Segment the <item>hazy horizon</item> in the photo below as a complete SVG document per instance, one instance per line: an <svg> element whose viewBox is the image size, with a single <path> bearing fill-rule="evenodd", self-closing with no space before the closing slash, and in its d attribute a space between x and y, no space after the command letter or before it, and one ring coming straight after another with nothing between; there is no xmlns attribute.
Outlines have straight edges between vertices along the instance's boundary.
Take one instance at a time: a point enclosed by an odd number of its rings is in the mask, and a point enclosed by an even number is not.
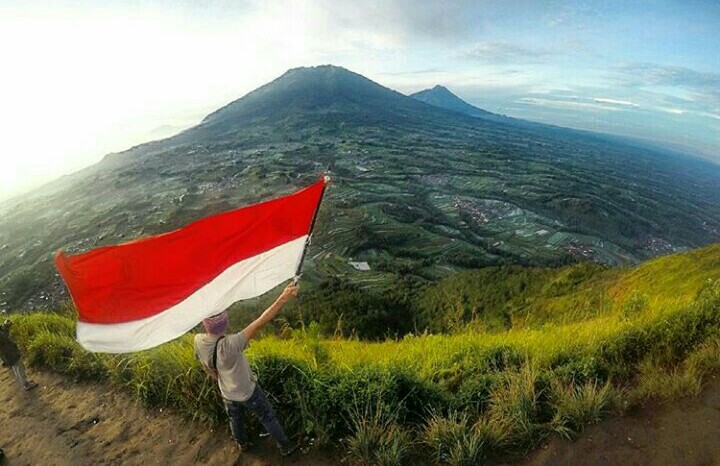
<svg viewBox="0 0 720 466"><path fill-rule="evenodd" d="M198 123L203 116L293 68L330 63L344 67L407 95L440 83L471 104L490 111L524 119L645 140L720 162L720 26L720 6L710 2L643 2L627 5L621 2L552 2L539 6L533 2L517 1L499 5L487 2L427 2L421 10L406 0L357 4L346 2L280 2L269 5L258 2L181 2L172 6L159 2L105 2L103 6L80 6L75 2L4 2L0 7L0 39L13 46L4 57L5 73L0 76L4 149L0 162L0 200L98 162L103 156L149 140L158 139Z"/></svg>

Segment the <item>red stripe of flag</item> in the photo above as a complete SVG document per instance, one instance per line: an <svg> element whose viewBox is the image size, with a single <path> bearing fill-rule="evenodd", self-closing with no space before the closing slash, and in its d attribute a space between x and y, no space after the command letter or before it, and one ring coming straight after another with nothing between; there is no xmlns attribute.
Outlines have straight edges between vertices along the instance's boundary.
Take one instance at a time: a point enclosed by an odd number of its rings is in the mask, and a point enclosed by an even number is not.
<svg viewBox="0 0 720 466"><path fill-rule="evenodd" d="M78 311L80 322L96 324L114 324L135 321L156 315L176 305L207 284L232 265L308 234L313 216L321 197L325 184L323 180L288 196L205 218L172 232L118 245L103 247L76 255L65 255L61 250L56 254L55 263L69 289Z"/></svg>

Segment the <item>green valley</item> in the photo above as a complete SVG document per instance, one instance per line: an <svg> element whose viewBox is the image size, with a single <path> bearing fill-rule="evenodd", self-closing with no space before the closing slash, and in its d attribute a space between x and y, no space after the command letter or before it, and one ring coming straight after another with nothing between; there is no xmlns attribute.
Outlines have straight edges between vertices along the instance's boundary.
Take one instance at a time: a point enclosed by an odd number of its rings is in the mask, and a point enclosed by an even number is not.
<svg viewBox="0 0 720 466"><path fill-rule="evenodd" d="M409 98L340 67L298 68L208 116L201 124L168 139L152 142L107 157L100 163L0 205L0 310L51 308L68 297L52 265L52 254L60 248L75 252L168 231L208 215L276 196L310 183L319 172L332 165L333 184L326 197L307 265L306 282L317 285L333 277L372 291L382 292L409 281L423 287L463 270L489 266L522 265L553 266L588 260L607 265L627 265L660 255L702 246L720 240L720 166L603 136L482 113L472 116Z"/></svg>

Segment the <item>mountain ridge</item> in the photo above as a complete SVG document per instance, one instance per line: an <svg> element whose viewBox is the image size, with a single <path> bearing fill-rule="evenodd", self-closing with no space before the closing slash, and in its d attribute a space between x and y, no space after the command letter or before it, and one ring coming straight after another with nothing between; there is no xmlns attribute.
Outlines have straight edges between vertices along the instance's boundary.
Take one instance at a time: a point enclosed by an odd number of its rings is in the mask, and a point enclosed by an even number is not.
<svg viewBox="0 0 720 466"><path fill-rule="evenodd" d="M408 110L419 112L432 112L430 108L418 106L406 96L345 68L332 65L322 65L311 67L301 67L290 69L281 76L222 107L204 118L201 124L212 124L224 120L238 118L243 120L254 117L281 117L292 111L314 112L319 111L342 113L348 111L377 112L381 113Z"/></svg>
<svg viewBox="0 0 720 466"><path fill-rule="evenodd" d="M332 65L320 65L309 67L299 67L290 69L277 78L265 84L211 113L203 119L201 123L206 123L231 116L244 104L249 100L254 101L262 99L269 99L274 102L280 97L291 98L296 97L293 93L304 93L308 100L295 102L310 107L317 104L327 103L316 92L334 92L333 97L341 96L345 97L350 93L354 92L361 96L374 92L384 92L387 96L400 94L387 88L345 68ZM281 101L283 105L295 103L291 101Z"/></svg>

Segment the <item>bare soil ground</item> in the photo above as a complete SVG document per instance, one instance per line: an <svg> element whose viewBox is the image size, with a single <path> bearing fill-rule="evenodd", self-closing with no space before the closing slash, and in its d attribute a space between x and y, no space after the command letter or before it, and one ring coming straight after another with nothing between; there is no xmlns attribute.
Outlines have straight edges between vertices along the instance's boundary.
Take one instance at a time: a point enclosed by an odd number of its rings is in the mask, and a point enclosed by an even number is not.
<svg viewBox="0 0 720 466"><path fill-rule="evenodd" d="M315 454L307 455L297 454L288 459L280 457L271 442L265 441L254 454L238 455L225 425L215 430L184 420L175 414L150 410L138 405L126 394L106 385L79 384L52 374L33 372L32 376L41 386L30 393L21 393L7 369L0 373L0 447L4 449L8 466L38 465L152 464L265 465L323 465L340 464L340 458ZM511 464L515 466L609 465L720 466L720 377L709 380L701 396L668 404L654 403L626 415L588 428L577 441L569 441L553 437L527 459Z"/></svg>
<svg viewBox="0 0 720 466"><path fill-rule="evenodd" d="M338 464L338 460L328 460L318 454L304 455L297 453L289 458L281 458L268 438L259 445L256 453L240 455L230 437L229 430L225 425L213 430L203 425L185 420L176 414L147 409L136 403L126 394L105 384L80 384L50 373L30 372L31 377L39 383L39 388L27 393L20 391L9 370L0 369L0 446L5 452L4 466L44 465L75 466L104 464L119 465L161 464L186 465L196 464L217 465L311 465Z"/></svg>

